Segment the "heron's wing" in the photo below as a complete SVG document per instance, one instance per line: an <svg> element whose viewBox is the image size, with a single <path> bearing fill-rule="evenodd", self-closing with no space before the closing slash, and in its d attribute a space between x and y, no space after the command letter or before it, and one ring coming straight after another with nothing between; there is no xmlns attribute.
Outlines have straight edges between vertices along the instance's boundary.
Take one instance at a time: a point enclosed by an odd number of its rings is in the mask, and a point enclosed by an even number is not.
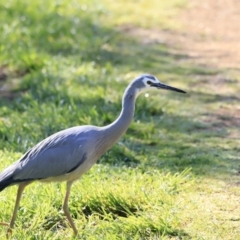
<svg viewBox="0 0 240 240"><path fill-rule="evenodd" d="M43 179L51 177L59 176L70 172L74 170L79 166L86 160L87 156L85 147L87 139L83 137L75 135L70 135L62 137L56 136L49 138L44 140L34 147L23 156L18 162L15 166L15 170L12 176L14 180L26 180Z"/></svg>

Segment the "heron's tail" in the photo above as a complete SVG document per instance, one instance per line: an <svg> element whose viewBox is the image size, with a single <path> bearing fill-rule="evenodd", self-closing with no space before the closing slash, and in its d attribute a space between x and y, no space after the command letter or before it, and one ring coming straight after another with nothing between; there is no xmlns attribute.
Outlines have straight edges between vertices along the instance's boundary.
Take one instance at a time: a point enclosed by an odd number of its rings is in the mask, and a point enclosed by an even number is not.
<svg viewBox="0 0 240 240"><path fill-rule="evenodd" d="M8 182L10 181L3 181L5 182L0 182L0 191L2 191L7 187L12 184Z"/></svg>
<svg viewBox="0 0 240 240"><path fill-rule="evenodd" d="M16 163L15 163L13 164L8 167L2 172L0 174L0 191L4 190L7 187L14 184L18 184L16 183L20 181L13 178L14 172L16 169Z"/></svg>

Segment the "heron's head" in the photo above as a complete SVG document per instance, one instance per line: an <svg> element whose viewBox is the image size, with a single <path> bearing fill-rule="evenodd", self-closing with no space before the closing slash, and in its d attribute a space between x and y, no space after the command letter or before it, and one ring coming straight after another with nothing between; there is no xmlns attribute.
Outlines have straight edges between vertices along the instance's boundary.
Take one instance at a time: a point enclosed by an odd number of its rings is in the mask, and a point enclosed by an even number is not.
<svg viewBox="0 0 240 240"><path fill-rule="evenodd" d="M186 92L180 89L164 84L161 82L155 77L149 74L144 74L135 79L133 83L135 88L137 89L138 93L139 94L144 91L148 90L159 89L163 89L178 92L182 93L186 93Z"/></svg>

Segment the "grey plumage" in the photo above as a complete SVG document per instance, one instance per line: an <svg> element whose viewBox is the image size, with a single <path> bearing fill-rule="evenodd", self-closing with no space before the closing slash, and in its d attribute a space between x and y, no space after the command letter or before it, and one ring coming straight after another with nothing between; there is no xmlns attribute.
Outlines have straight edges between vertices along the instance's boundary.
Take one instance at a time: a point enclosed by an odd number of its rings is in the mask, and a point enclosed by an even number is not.
<svg viewBox="0 0 240 240"><path fill-rule="evenodd" d="M0 175L0 191L9 186L17 184L19 185L18 193L13 215L9 226L8 233L10 233L15 221L17 209L18 208L22 192L27 185L33 181L37 180L45 182L56 181L67 181L67 190L63 206L64 211L73 229L75 234L77 234L77 230L69 213L68 208L68 199L72 183L79 178L109 149L113 146L126 131L134 115L135 101L137 97L143 90L148 89L159 88L171 90L185 93L182 90L168 86L160 82L153 76L147 74L140 76L130 83L124 93L122 101L122 110L119 116L114 122L107 126L99 127L89 125L74 127L61 131L50 136L39 143L27 152L17 161L4 170Z"/></svg>
<svg viewBox="0 0 240 240"><path fill-rule="evenodd" d="M13 181L12 183L16 184L18 180L21 182L24 180L46 180L51 177L55 177L72 172L79 166L87 159L87 155L86 150L91 140L88 135L94 136L98 130L94 130L89 126L83 126L81 127L75 127L64 130L54 134L40 142L26 153L13 165L3 171L0 175L0 190L4 184L4 181L11 176ZM11 169L11 175L8 174L9 169ZM11 182L8 183L11 185Z"/></svg>

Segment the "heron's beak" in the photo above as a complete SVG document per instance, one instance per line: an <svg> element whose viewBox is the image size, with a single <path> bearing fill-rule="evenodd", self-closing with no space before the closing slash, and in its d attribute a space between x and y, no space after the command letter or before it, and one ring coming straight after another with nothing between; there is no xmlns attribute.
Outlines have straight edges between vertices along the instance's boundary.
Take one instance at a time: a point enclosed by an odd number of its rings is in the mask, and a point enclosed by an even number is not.
<svg viewBox="0 0 240 240"><path fill-rule="evenodd" d="M160 83L152 83L151 86L154 87L159 88L157 89L162 89L174 91L182 93L186 93L186 92L180 89L173 87L169 86L159 82Z"/></svg>

